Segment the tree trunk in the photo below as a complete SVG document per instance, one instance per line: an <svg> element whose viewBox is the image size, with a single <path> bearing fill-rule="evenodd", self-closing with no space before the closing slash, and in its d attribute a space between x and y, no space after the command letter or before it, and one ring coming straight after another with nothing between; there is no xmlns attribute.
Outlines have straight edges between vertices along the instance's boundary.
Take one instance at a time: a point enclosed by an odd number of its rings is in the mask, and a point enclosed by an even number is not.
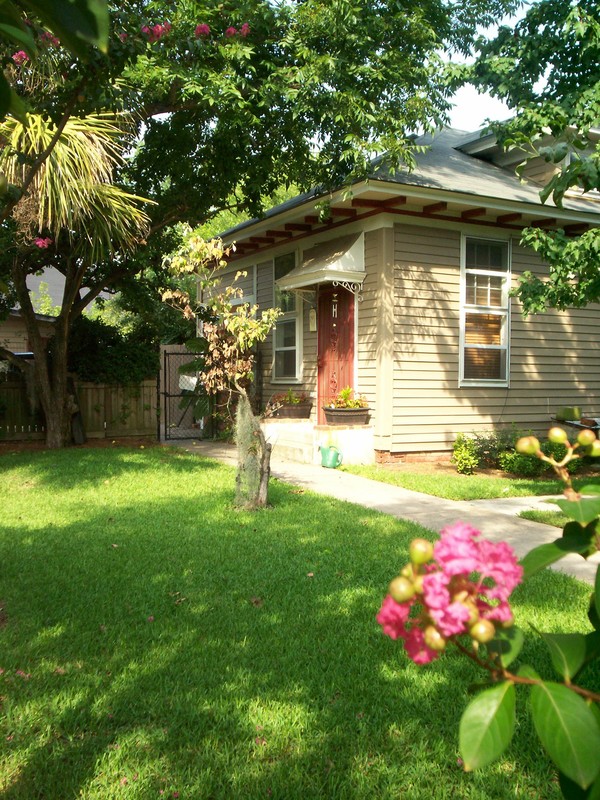
<svg viewBox="0 0 600 800"><path fill-rule="evenodd" d="M270 475L270 460L272 446L266 441L258 419L254 416L247 393L238 387L240 391L240 396L236 412L235 432L238 454L238 468L236 478L236 505L247 510L252 510L266 506L268 502L268 486Z"/></svg>
<svg viewBox="0 0 600 800"><path fill-rule="evenodd" d="M270 477L270 462L272 447L272 445L264 440L264 435L261 429L261 435L264 443L262 453L260 479L259 489L257 497L257 507L265 507L268 502L268 488Z"/></svg>
<svg viewBox="0 0 600 800"><path fill-rule="evenodd" d="M40 403L45 416L46 428L46 444L49 449L60 449L72 443L71 422L73 413L76 409L76 401L73 393L69 393L68 374L68 341L71 322L73 318L73 305L78 294L82 276L76 271L68 271L66 277L62 309L55 321L51 347L52 353L51 364L48 358L46 343L41 336L38 323L26 283L26 269L16 259L13 265L12 275L34 358L33 373L35 392L35 401ZM31 365L23 365L24 370L31 369Z"/></svg>
<svg viewBox="0 0 600 800"><path fill-rule="evenodd" d="M58 329L52 341L52 359L50 365L44 350L39 356L36 352L34 364L36 389L44 413L46 424L46 444L49 449L59 449L71 444L71 423L72 415L75 409L75 399L68 389L67 360L67 338Z"/></svg>

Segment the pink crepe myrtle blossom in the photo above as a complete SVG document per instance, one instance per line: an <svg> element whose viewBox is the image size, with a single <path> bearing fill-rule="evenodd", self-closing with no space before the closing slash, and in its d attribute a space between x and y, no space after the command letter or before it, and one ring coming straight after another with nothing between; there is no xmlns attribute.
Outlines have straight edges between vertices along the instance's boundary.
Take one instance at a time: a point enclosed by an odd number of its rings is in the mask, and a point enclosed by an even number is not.
<svg viewBox="0 0 600 800"><path fill-rule="evenodd" d="M50 238L46 238L38 237L34 239L34 245L41 249L45 249L49 247L54 241Z"/></svg>
<svg viewBox="0 0 600 800"><path fill-rule="evenodd" d="M251 29L248 23L243 23L239 31L240 36L244 37L244 38L248 36L251 31Z"/></svg>
<svg viewBox="0 0 600 800"><path fill-rule="evenodd" d="M210 35L211 31L210 26L207 24L202 23L197 25L194 32L195 38L205 37Z"/></svg>
<svg viewBox="0 0 600 800"><path fill-rule="evenodd" d="M232 26L229 26L225 31L225 37L230 38L236 36L238 32L236 28Z"/></svg>
<svg viewBox="0 0 600 800"><path fill-rule="evenodd" d="M47 31L43 31L40 37L40 40L45 43L50 44L57 47L60 46L60 40L51 33Z"/></svg>
<svg viewBox="0 0 600 800"><path fill-rule="evenodd" d="M411 565L404 568L400 577L390 585L390 592L384 600L377 618L385 634L394 639L402 638L408 656L417 664L429 663L439 656L451 637L470 635L477 641L488 641L479 637L482 626L493 635L493 625L512 625L512 614L508 601L510 594L522 579L522 570L512 549L504 542L495 543L482 538L479 531L467 524L459 522L443 529L434 547L432 560L424 564L415 557Z"/></svg>
<svg viewBox="0 0 600 800"><path fill-rule="evenodd" d="M146 25L141 28L142 33L146 35L150 44L157 42L171 31L172 27L170 23L167 22L163 24L158 24L151 26Z"/></svg>
<svg viewBox="0 0 600 800"><path fill-rule="evenodd" d="M128 38L128 34L124 32L118 34L118 39L119 37L120 41L124 43Z"/></svg>
<svg viewBox="0 0 600 800"><path fill-rule="evenodd" d="M18 66L20 66L29 61L29 56L25 51L21 50L14 53L11 57L14 63Z"/></svg>

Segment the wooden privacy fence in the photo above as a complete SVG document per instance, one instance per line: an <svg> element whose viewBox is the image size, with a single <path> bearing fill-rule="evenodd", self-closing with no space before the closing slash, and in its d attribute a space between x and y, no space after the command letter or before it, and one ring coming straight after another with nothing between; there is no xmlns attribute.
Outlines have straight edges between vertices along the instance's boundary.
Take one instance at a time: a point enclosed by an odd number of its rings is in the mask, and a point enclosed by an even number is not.
<svg viewBox="0 0 600 800"><path fill-rule="evenodd" d="M76 388L85 434L88 438L152 435L157 433L157 380L153 379L134 386L107 385L76 381ZM45 435L43 415L39 412L32 413L25 382L18 378L0 381L0 440L42 439Z"/></svg>
<svg viewBox="0 0 600 800"><path fill-rule="evenodd" d="M157 433L157 380L153 379L134 386L105 385L90 383L76 383L79 406L82 415L85 434L91 438L126 436L153 435Z"/></svg>

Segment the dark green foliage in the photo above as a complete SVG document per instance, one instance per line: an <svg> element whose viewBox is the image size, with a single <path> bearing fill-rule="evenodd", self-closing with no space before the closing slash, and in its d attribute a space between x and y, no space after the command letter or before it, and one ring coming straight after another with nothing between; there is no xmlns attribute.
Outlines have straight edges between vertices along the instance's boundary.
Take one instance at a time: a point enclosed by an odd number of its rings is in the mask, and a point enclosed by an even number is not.
<svg viewBox="0 0 600 800"><path fill-rule="evenodd" d="M491 469L500 469L508 473L522 477L538 477L550 469L550 465L533 455L526 455L515 452L516 441L526 434L513 427L509 429L479 433L474 433L469 436L459 434L454 443L452 460L458 472L464 474L472 474L479 467ZM546 441L541 446L542 452L559 462L566 455L566 447L562 444ZM588 462L585 458L571 460L567 466L568 473L575 474Z"/></svg>
<svg viewBox="0 0 600 800"><path fill-rule="evenodd" d="M523 477L537 477L549 466L533 455L524 455L513 450L500 453L498 457L498 464L499 468L508 473Z"/></svg>
<svg viewBox="0 0 600 800"><path fill-rule="evenodd" d="M515 113L507 122L493 126L501 145L521 147L525 160L539 156L558 168L540 194L543 203L550 197L559 207L570 188L584 193L600 189L600 146L595 130L598 125L600 102L600 83L598 79L598 64L600 60L600 3L596 0L539 0L528 5L527 13L521 17L514 27L501 26L492 40L481 39L477 44L478 58L468 66L450 66L453 80L465 79L506 102ZM526 271L515 293L523 304L524 313L538 313L550 308L581 307L600 298L600 285L597 268L599 241L598 231L593 228L576 237L530 227L523 232L523 243L533 248L549 266L549 274L542 278Z"/></svg>
<svg viewBox="0 0 600 800"><path fill-rule="evenodd" d="M81 317L74 324L69 349L69 371L76 373L80 380L98 383L121 384L138 383L157 374L159 367L159 352L157 342L136 332L125 335L117 329L97 320Z"/></svg>

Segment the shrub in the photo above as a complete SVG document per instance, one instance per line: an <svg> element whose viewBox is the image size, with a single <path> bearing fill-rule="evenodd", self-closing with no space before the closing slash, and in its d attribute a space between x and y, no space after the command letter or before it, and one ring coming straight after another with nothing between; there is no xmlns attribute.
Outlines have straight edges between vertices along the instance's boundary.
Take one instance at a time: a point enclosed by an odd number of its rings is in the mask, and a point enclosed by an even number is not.
<svg viewBox="0 0 600 800"><path fill-rule="evenodd" d="M564 444L547 441L542 443L541 448L542 451L545 455L553 457L557 461L561 461L566 454L567 450L566 446ZM566 469L570 474L574 474L582 469L590 461L589 457L585 457L575 458L566 465ZM546 465L546 469L550 469L550 465Z"/></svg>
<svg viewBox="0 0 600 800"><path fill-rule="evenodd" d="M458 434L454 443L453 450L453 454L451 458L452 463L455 464L457 472L464 474L473 474L479 465L479 458L477 452L477 446L475 440L462 434Z"/></svg>
<svg viewBox="0 0 600 800"><path fill-rule="evenodd" d="M510 429L505 429L480 433L473 433L472 436L475 446L475 451L479 461L479 465L486 468L498 468L500 454L513 449L517 440L521 434L513 427Z"/></svg>
<svg viewBox="0 0 600 800"><path fill-rule="evenodd" d="M150 339L146 339L137 333L123 334L118 329L99 320L80 316L73 325L69 346L69 370L77 374L80 380L98 383L117 384L136 384L157 374L160 364L158 343Z"/></svg>
<svg viewBox="0 0 600 800"><path fill-rule="evenodd" d="M529 455L518 453L513 450L500 453L498 457L498 466L505 472L522 477L537 477L546 469L548 465L541 461L534 455Z"/></svg>

